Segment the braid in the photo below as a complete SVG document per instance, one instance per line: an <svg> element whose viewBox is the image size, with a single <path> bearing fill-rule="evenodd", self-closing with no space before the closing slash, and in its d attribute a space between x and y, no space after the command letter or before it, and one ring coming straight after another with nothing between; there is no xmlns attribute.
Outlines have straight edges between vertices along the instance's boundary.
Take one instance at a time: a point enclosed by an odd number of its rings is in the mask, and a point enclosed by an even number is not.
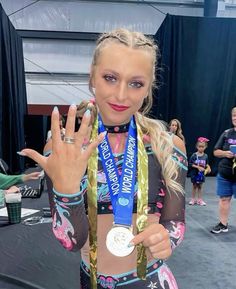
<svg viewBox="0 0 236 289"><path fill-rule="evenodd" d="M100 36L97 41L97 46L106 40L111 39L115 39L119 42L127 46L132 46L133 48L138 47L144 46L148 46L156 50L157 47L152 39L145 36L141 33L137 32L131 32L127 33L128 30L122 29L118 29L113 31L105 33Z"/></svg>
<svg viewBox="0 0 236 289"><path fill-rule="evenodd" d="M162 172L167 188L171 191L183 193L183 188L178 184L177 179L178 173L177 166L172 157L173 143L163 124L159 121L150 119L144 116L146 115L152 106L153 99L152 96L152 90L155 85L156 64L157 54L159 51L157 46L152 38L147 37L143 34L138 32L134 32L124 29L115 29L117 30L102 34L97 41L97 44L94 52L89 83L89 88L92 95L95 95L92 85L92 79L101 53L104 47L114 44L124 45L129 48L142 50L150 54L153 68L153 72L150 86L148 92L148 94L143 103L142 107L138 113L136 113L137 120L141 127L142 131L150 137L153 151L159 161L162 168Z"/></svg>

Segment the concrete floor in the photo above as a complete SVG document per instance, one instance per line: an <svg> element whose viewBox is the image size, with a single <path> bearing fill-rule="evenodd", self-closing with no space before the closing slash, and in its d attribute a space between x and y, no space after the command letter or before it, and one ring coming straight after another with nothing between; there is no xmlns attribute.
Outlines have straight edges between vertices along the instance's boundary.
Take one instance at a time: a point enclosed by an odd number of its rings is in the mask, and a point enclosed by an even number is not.
<svg viewBox="0 0 236 289"><path fill-rule="evenodd" d="M180 289L236 289L236 209L235 200L232 201L231 212L229 222L229 232L217 235L210 233L210 229L218 222L218 198L215 193L216 189L216 177L207 177L203 189L204 194L203 198L208 205L204 207L198 206L189 206L188 203L191 197L191 183L189 178L187 179L186 186L186 232L184 241L176 250L168 262L171 269L175 276Z"/></svg>

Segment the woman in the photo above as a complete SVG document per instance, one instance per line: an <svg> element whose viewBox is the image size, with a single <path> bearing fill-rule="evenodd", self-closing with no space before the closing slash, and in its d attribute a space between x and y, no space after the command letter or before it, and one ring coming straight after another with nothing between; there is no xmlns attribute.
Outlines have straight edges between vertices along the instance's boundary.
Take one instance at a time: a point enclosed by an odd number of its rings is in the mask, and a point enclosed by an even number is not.
<svg viewBox="0 0 236 289"><path fill-rule="evenodd" d="M169 123L169 131L174 134L181 138L185 143L185 139L182 132L181 123L178 119L172 119Z"/></svg>
<svg viewBox="0 0 236 289"><path fill-rule="evenodd" d="M236 153L233 148L236 144L236 107L234 107L231 112L231 116L232 120L233 128L228 129L223 132L217 142L214 148L214 156L221 158L218 166L217 185L217 194L219 197L219 223L212 228L211 232L216 234L228 232L228 220L230 211L230 207L232 196L236 197L236 157Z"/></svg>
<svg viewBox="0 0 236 289"><path fill-rule="evenodd" d="M32 158L42 166L53 182L54 194L51 204L53 219L53 232L66 249L74 251L81 248L81 288L153 288L177 288L176 281L164 261L170 256L174 248L182 241L184 233L184 184L187 166L184 143L177 137L171 137L159 121L150 119L144 116L152 105L152 90L155 80L156 54L157 48L152 40L137 32L133 32L123 29L119 29L103 34L98 40L91 67L90 80L90 91L94 94L95 104L99 112L97 119L94 123L89 143L85 147L84 142L88 135L91 116L90 108L85 111L78 133L74 133L76 106L71 104L68 114L64 142L60 137L58 121L60 116L56 107L52 113L52 152L47 158L30 149L23 149L21 154ZM88 212L87 216L84 206Z"/></svg>

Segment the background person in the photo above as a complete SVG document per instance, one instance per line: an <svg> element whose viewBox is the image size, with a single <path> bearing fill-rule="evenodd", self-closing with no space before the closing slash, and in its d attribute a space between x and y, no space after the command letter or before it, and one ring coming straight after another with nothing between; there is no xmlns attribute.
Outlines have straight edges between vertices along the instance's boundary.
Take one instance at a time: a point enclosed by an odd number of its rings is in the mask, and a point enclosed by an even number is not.
<svg viewBox="0 0 236 289"><path fill-rule="evenodd" d="M184 138L182 130L181 123L178 119L172 119L169 123L169 131L174 134L181 138L183 141L184 142L185 142L185 138Z"/></svg>
<svg viewBox="0 0 236 289"><path fill-rule="evenodd" d="M35 180L39 178L40 172L32 172L34 173L15 175L7 175L0 173L0 204L3 206L5 193L10 193L19 192L19 188L13 185L18 184L31 180Z"/></svg>
<svg viewBox="0 0 236 289"><path fill-rule="evenodd" d="M231 150L231 145L236 145L236 107L234 107L231 112L231 116L232 120L233 128L228 129L223 132L217 142L214 148L214 156L215 156L221 159L218 166L217 185L217 194L219 197L219 223L212 228L211 232L216 234L228 232L228 220L230 211L230 207L232 196L236 197L236 181L235 158L235 152Z"/></svg>
<svg viewBox="0 0 236 289"><path fill-rule="evenodd" d="M203 201L202 196L202 188L203 184L205 181L205 175L211 172L210 165L209 167L208 160L208 155L204 152L207 147L208 139L204 137L199 137L197 141L196 146L197 152L193 153L189 160L189 164L191 180L192 184L192 197L188 205L192 205L196 204L201 206L205 206L207 204Z"/></svg>

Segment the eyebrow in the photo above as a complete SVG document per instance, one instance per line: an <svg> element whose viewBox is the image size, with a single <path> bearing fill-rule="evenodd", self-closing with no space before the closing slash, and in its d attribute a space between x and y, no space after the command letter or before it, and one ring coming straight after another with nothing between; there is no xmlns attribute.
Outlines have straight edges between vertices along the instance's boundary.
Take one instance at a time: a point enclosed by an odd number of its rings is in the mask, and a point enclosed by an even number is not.
<svg viewBox="0 0 236 289"><path fill-rule="evenodd" d="M113 70L109 69L104 69L103 73L111 73L117 76L121 75L117 72ZM140 75L136 75L131 78L133 79L140 79L145 80L145 76Z"/></svg>

